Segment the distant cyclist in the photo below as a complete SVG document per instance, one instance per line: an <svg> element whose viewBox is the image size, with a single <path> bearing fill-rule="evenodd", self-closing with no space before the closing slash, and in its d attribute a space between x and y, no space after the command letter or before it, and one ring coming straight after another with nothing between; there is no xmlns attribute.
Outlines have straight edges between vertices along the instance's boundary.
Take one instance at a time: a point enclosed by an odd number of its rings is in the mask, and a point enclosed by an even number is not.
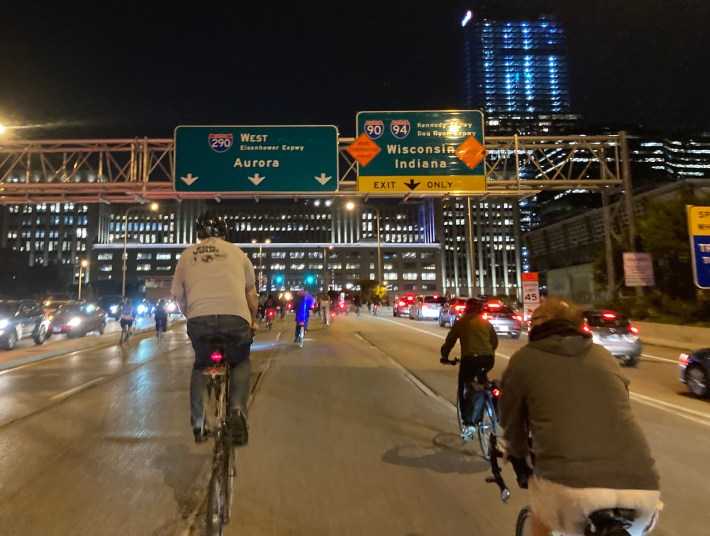
<svg viewBox="0 0 710 536"><path fill-rule="evenodd" d="M461 415L465 428L462 432L462 438L468 440L472 438L475 431L473 421L476 411L470 404L474 401L462 396L466 383L475 382L483 385L487 380L487 372L493 368L495 360L495 351L498 345L498 339L494 329L488 321L484 320L481 316L483 306L482 301L474 298L467 300L464 316L456 322L449 332L441 349L441 363L449 363L449 355L458 340L460 340L461 352L461 360L459 369L457 399L461 405Z"/></svg>
<svg viewBox="0 0 710 536"><path fill-rule="evenodd" d="M129 333L132 328L135 319L137 315L137 311L136 307L133 302L130 298L124 298L120 306L120 324L122 331L127 329Z"/></svg>
<svg viewBox="0 0 710 536"><path fill-rule="evenodd" d="M294 338L294 342L298 342L299 327L299 323L304 323L304 331L307 331L310 312L315 302L313 297L307 290L300 290L297 295L294 301L294 308L296 323Z"/></svg>
<svg viewBox="0 0 710 536"><path fill-rule="evenodd" d="M191 423L196 443L204 441L207 435L204 420L202 390L204 383L202 370L211 365L211 347L204 339L213 336L227 338L226 359L230 366L230 404L228 420L228 427L232 444L242 446L248 443L247 408L251 372L250 348L257 325L256 320L258 302L253 265L243 251L235 245L226 241L227 225L222 217L207 213L196 220L197 244L189 247L182 253L177 265L173 280L172 291L187 319L187 331L195 351L195 359L190 382Z"/></svg>
<svg viewBox="0 0 710 536"><path fill-rule="evenodd" d="M160 336L159 335L161 331L165 332L167 329L168 316L166 300L160 299L157 304L154 312L154 316L156 331L156 336Z"/></svg>

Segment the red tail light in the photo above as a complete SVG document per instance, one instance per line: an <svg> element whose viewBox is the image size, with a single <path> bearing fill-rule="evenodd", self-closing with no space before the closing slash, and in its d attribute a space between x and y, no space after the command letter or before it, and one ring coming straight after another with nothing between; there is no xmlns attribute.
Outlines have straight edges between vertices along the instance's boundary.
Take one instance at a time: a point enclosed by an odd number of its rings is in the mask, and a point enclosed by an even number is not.
<svg viewBox="0 0 710 536"><path fill-rule="evenodd" d="M343 310L346 308L346 304L345 302L341 302L340 304L339 302L339 307L342 311Z"/></svg>
<svg viewBox="0 0 710 536"><path fill-rule="evenodd" d="M514 320L521 322L523 321L523 319L522 315L518 314L515 314L512 316Z"/></svg>
<svg viewBox="0 0 710 536"><path fill-rule="evenodd" d="M463 313L466 307L465 305L456 305L455 304L454 309L457 313Z"/></svg>
<svg viewBox="0 0 710 536"><path fill-rule="evenodd" d="M269 317L273 317L275 315L275 311L273 309L269 309L267 312L267 314Z"/></svg>
<svg viewBox="0 0 710 536"><path fill-rule="evenodd" d="M689 358L688 354L685 353L681 353L679 357L679 364L683 366L687 366L689 362Z"/></svg>
<svg viewBox="0 0 710 536"><path fill-rule="evenodd" d="M336 315L335 311L332 311L331 313L331 317L333 317L333 319Z"/></svg>
<svg viewBox="0 0 710 536"><path fill-rule="evenodd" d="M616 318L616 314L612 312L603 312L601 316L605 319L609 320L613 320Z"/></svg>
<svg viewBox="0 0 710 536"><path fill-rule="evenodd" d="M585 323L581 326L581 330L585 333L587 334L591 334L592 333L591 329L589 325Z"/></svg>
<svg viewBox="0 0 710 536"><path fill-rule="evenodd" d="M402 307L406 305L405 301L401 300L398 303L399 306Z"/></svg>
<svg viewBox="0 0 710 536"><path fill-rule="evenodd" d="M637 336L639 335L639 329L635 326L629 326L628 330L634 335Z"/></svg>
<svg viewBox="0 0 710 536"><path fill-rule="evenodd" d="M211 357L211 360L218 362L222 360L223 358L223 356L221 352L213 352L210 357Z"/></svg>
<svg viewBox="0 0 710 536"><path fill-rule="evenodd" d="M484 312L480 315L482 320L487 321L489 321L491 317L489 314Z"/></svg>
<svg viewBox="0 0 710 536"><path fill-rule="evenodd" d="M498 309L502 308L502 303L498 302L490 302L486 304L487 307L491 309Z"/></svg>
<svg viewBox="0 0 710 536"><path fill-rule="evenodd" d="M491 392L494 398L499 398L501 394L501 393L500 389L496 388L494 388Z"/></svg>

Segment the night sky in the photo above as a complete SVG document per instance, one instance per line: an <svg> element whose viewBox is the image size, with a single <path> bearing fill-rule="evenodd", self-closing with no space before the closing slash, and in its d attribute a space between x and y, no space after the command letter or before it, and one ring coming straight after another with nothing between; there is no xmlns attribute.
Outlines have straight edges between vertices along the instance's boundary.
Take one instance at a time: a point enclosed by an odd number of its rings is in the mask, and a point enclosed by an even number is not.
<svg viewBox="0 0 710 536"><path fill-rule="evenodd" d="M356 112L368 110L418 110L457 109L462 107L462 32L459 23L466 9L479 7L482 2L441 0L422 2L351 0L280 2L259 1L189 2L186 10L174 2L24 2L8 0L3 6L0 27L0 123L29 127L12 133L15 138L63 138L172 137L174 127L181 124L337 124L342 136L354 136ZM641 123L665 132L710 130L710 0L524 0L485 2L495 9L553 12L567 29L572 107L590 122Z"/></svg>

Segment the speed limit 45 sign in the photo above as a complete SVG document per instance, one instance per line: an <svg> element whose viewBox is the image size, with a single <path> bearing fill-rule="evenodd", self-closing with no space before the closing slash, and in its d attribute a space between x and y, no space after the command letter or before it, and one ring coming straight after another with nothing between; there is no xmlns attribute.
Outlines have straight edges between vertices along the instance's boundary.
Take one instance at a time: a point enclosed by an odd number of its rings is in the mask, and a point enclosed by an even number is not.
<svg viewBox="0 0 710 536"><path fill-rule="evenodd" d="M525 321L529 319L533 312L540 304L540 300L538 274L537 272L527 272L521 274L522 278L523 305L525 317Z"/></svg>

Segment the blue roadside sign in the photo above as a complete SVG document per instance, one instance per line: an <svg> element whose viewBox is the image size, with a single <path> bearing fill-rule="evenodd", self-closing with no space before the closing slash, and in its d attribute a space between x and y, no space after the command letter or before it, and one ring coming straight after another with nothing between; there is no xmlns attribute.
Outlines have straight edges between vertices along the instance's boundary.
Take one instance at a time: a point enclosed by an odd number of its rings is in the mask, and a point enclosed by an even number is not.
<svg viewBox="0 0 710 536"><path fill-rule="evenodd" d="M338 132L336 127L331 125L313 125L309 126L178 126L175 130L175 168L174 187L177 192L333 192L338 189Z"/></svg>
<svg viewBox="0 0 710 536"><path fill-rule="evenodd" d="M701 289L710 289L710 207L702 206L689 206L687 208L690 241L693 260L693 266L695 285Z"/></svg>

